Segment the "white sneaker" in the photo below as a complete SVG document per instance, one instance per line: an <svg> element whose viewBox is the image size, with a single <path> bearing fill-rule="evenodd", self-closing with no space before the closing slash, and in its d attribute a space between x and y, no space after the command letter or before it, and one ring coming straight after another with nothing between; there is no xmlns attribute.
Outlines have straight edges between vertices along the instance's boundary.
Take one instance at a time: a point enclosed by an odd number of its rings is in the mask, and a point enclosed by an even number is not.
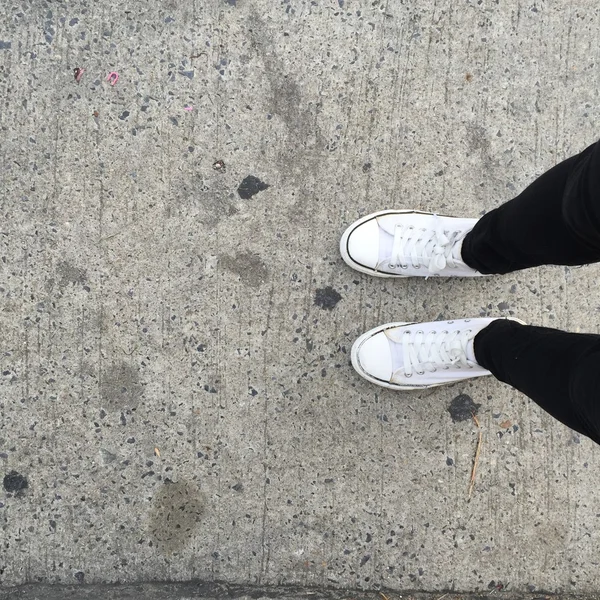
<svg viewBox="0 0 600 600"><path fill-rule="evenodd" d="M479 272L465 264L461 257L462 241L478 220L452 217L439 216L432 213L410 210L386 210L369 215L353 223L344 233L340 242L340 252L345 262L354 269L378 277L445 276L467 277L482 276Z"/></svg>
<svg viewBox="0 0 600 600"><path fill-rule="evenodd" d="M353 345L351 353L352 363L356 371L363 377L371 382L384 387L397 390L423 389L456 382L461 380L490 375L489 371L477 364L474 353L473 340L480 331L496 319L492 318L476 318L460 320L419 323L389 323L373 329L362 335ZM517 319L510 319L520 323L525 324Z"/></svg>

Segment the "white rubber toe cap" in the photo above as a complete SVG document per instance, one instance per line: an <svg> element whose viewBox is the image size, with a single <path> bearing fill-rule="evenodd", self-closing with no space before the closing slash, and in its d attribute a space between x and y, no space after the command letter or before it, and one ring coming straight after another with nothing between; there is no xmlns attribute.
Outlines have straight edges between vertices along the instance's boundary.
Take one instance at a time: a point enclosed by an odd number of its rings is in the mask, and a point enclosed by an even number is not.
<svg viewBox="0 0 600 600"><path fill-rule="evenodd" d="M356 352L353 355L356 370L362 375L377 379L385 382L389 382L393 373L393 366L392 355L388 338L384 333L379 333L368 338L364 341L358 340Z"/></svg>
<svg viewBox="0 0 600 600"><path fill-rule="evenodd" d="M342 251L350 260L363 266L373 269L377 267L379 259L379 238L380 232L377 220L374 218L349 231L349 236L344 236L346 239L346 252Z"/></svg>

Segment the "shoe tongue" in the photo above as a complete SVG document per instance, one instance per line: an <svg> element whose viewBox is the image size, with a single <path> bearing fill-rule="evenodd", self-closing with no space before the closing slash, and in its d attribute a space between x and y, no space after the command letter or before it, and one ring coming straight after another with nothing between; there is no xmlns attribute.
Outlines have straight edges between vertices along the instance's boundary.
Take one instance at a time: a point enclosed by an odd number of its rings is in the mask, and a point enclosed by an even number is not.
<svg viewBox="0 0 600 600"><path fill-rule="evenodd" d="M473 363L477 364L477 363L474 351L474 337L468 341L466 350L466 354L467 360Z"/></svg>

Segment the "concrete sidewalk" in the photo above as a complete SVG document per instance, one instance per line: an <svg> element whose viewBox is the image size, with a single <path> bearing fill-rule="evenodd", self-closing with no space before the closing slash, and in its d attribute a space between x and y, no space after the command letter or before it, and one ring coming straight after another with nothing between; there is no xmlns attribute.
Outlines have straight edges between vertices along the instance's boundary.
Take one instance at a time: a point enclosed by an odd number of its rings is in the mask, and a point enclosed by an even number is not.
<svg viewBox="0 0 600 600"><path fill-rule="evenodd" d="M506 2L487 0L148 0L144 2L5 0L0 6L0 474L0 580L7 597L34 598L9 587L24 584L101 584L199 580L263 586L287 585L367 590L437 590L591 593L600 589L598 472L600 448L553 420L518 393L490 378L424 393L394 393L363 382L350 367L349 350L356 336L382 322L512 314L528 322L576 331L599 332L598 267L536 269L485 280L378 281L347 269L338 254L339 235L357 217L388 206L476 217L515 195L539 173L596 140L600 116L599 4L593 0ZM483 439L472 496L469 487L479 432L470 412L476 412ZM105 79L111 71L121 76L114 87Z"/></svg>
<svg viewBox="0 0 600 600"><path fill-rule="evenodd" d="M583 596L565 595L530 594L516 594L505 591L498 593L493 590L483 593L465 594L410 592L401 594L366 592L358 590L347 590L317 589L290 587L273 587L241 586L221 584L189 583L147 583L145 584L113 585L28 585L4 594L0 590L0 599L5 600L131 600L141 598L148 600L290 600L485 600L584 600ZM598 596L585 595L585 600L598 600Z"/></svg>

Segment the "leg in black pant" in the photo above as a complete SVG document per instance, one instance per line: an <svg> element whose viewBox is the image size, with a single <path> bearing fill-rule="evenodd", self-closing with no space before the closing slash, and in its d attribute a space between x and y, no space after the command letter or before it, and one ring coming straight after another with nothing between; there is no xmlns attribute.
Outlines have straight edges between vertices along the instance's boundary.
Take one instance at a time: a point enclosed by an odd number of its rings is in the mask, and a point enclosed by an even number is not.
<svg viewBox="0 0 600 600"><path fill-rule="evenodd" d="M461 256L467 264L483 273L504 273L545 264L578 265L600 261L600 141L580 154L561 163L543 175L517 197L484 216L464 240ZM600 335L576 334L540 327L524 326L512 321L497 320L481 331L475 338L474 349L477 362L498 378L526 394L550 414L566 425L600 443Z"/></svg>
<svg viewBox="0 0 600 600"><path fill-rule="evenodd" d="M498 379L523 392L554 417L569 427L589 437L600 445L600 336L591 334L577 334L541 327L522 325L514 321L501 319L493 322L475 337L474 349L477 362L490 371Z"/></svg>
<svg viewBox="0 0 600 600"><path fill-rule="evenodd" d="M466 264L485 274L501 274L546 264L567 265L581 265L600 261L600 141L580 154L561 163L540 177L518 196L482 217L464 240L462 248L462 257Z"/></svg>

